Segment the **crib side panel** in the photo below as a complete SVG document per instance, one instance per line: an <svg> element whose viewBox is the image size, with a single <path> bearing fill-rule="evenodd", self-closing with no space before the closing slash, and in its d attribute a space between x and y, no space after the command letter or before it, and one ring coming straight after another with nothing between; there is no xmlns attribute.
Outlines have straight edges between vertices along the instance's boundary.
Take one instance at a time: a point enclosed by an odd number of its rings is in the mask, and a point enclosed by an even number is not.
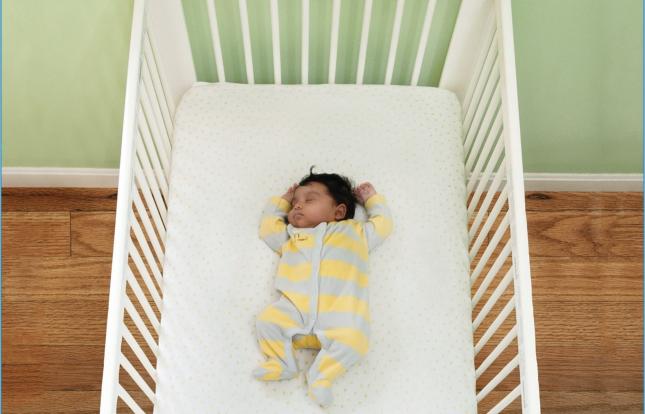
<svg viewBox="0 0 645 414"><path fill-rule="evenodd" d="M496 413L510 407L516 408L519 400L523 413L540 413L540 408L526 220L514 50L510 0L493 0L481 2L465 2L461 5L471 12L479 13L476 19L483 24L478 29L476 42L478 49L469 59L461 56L466 49L460 50L463 39L453 38L450 65L460 65L467 61L474 62L469 73L451 73L449 66L442 79L442 84L459 90L462 96L465 165L468 178L467 184L469 225L469 255L471 262L471 285L478 411ZM462 36L476 40L467 28L461 28ZM484 4L491 9L481 10Z"/></svg>
<svg viewBox="0 0 645 414"><path fill-rule="evenodd" d="M173 120L175 104L172 90L163 70L163 63L146 24L145 14L147 5L145 0L135 0L128 69L122 140L113 258L110 289L100 413L112 413L126 409L136 412L152 412L155 403L156 371L163 292L163 267L165 247L166 217L169 187L168 183L174 125Z"/></svg>

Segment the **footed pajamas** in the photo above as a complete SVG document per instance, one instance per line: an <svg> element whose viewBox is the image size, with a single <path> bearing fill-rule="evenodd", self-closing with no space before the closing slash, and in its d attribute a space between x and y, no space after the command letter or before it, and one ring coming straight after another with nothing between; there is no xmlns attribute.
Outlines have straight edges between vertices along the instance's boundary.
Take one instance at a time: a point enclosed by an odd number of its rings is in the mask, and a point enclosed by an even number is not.
<svg viewBox="0 0 645 414"><path fill-rule="evenodd" d="M320 350L307 373L308 396L324 407L332 403L331 383L340 375L366 355L369 346L370 328L370 317L368 305L368 253L383 242L392 231L393 226L390 212L382 195L374 194L365 203L368 219L367 223L351 219L321 223L311 228L298 228L286 223L285 219L291 207L290 203L281 197L271 197L263 212L259 232L262 239L281 256L274 285L281 294L280 298L261 312L256 321L256 329L260 349L268 359L252 372L256 378L266 381L288 379L297 376L298 369L293 352L294 348L312 348Z"/></svg>

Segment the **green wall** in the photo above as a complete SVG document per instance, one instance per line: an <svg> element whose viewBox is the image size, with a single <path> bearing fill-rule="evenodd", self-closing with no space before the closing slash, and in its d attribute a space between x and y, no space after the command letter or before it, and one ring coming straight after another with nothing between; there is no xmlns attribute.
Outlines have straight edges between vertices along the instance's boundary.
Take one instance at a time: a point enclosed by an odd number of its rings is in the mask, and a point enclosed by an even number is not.
<svg viewBox="0 0 645 414"><path fill-rule="evenodd" d="M642 0L513 0L513 6L524 162L526 172L566 172L615 173L642 172ZM3 0L3 166L90 167L118 167L118 161L132 4L127 0ZM459 0L438 0L434 23L420 81L422 85L437 85ZM388 42L395 2L388 0L375 0L365 83L378 83L384 78L388 47L380 48L377 42ZM193 49L199 56L196 65L199 81L217 80L203 0L183 0ZM273 78L268 13L268 1L248 0L254 46L254 74L256 82L271 82ZM343 1L336 82L354 82L357 49L345 46L345 42L358 44L361 28L351 20L362 15L362 1ZM283 68L300 60L300 0L280 0ZM402 33L393 83L406 83L410 78L423 16L405 12L403 25L412 29ZM246 82L239 30L239 19L225 18L220 28L230 41L223 44L227 81ZM327 76L329 36L312 35L311 42L320 46L310 53L310 83L324 82ZM312 1L312 30L324 31L331 23L331 1ZM219 16L237 16L237 1L216 0ZM300 82L299 70L283 71L283 83ZM425 0L406 0L408 4L425 4Z"/></svg>
<svg viewBox="0 0 645 414"><path fill-rule="evenodd" d="M113 168L118 167L132 9L131 1L125 0L2 0L3 26L3 72L3 114L2 133L4 166L75 167Z"/></svg>

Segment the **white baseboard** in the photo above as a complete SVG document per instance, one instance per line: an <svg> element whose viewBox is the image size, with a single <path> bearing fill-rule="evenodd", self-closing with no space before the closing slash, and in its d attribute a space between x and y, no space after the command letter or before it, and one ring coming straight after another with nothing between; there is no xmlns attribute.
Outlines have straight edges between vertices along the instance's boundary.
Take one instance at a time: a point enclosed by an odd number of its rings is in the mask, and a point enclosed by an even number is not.
<svg viewBox="0 0 645 414"><path fill-rule="evenodd" d="M3 167L2 172L2 187L57 187L116 188L118 185L118 169L80 168L42 168L20 167Z"/></svg>
<svg viewBox="0 0 645 414"><path fill-rule="evenodd" d="M549 173L524 173L525 191L570 191L593 192L643 192L643 174L571 174Z"/></svg>
<svg viewBox="0 0 645 414"><path fill-rule="evenodd" d="M118 169L70 168L43 168L3 167L2 183L3 187L83 187L94 188L99 187L116 188L118 184ZM548 173L525 173L525 191L597 191L618 192L622 191L643 192L643 174L570 174Z"/></svg>

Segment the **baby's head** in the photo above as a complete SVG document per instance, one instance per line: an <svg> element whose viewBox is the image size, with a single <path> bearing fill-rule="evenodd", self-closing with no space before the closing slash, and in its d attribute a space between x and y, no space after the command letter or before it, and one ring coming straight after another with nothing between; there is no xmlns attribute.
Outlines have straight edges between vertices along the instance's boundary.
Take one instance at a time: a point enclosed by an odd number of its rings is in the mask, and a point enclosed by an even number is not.
<svg viewBox="0 0 645 414"><path fill-rule="evenodd" d="M335 174L322 173L318 174L312 172L312 165L309 175L304 177L299 183L296 189L291 203L292 207L288 214L288 220L294 227L303 228L314 227L323 222L339 221L354 218L357 199L353 192L352 182L346 177Z"/></svg>

